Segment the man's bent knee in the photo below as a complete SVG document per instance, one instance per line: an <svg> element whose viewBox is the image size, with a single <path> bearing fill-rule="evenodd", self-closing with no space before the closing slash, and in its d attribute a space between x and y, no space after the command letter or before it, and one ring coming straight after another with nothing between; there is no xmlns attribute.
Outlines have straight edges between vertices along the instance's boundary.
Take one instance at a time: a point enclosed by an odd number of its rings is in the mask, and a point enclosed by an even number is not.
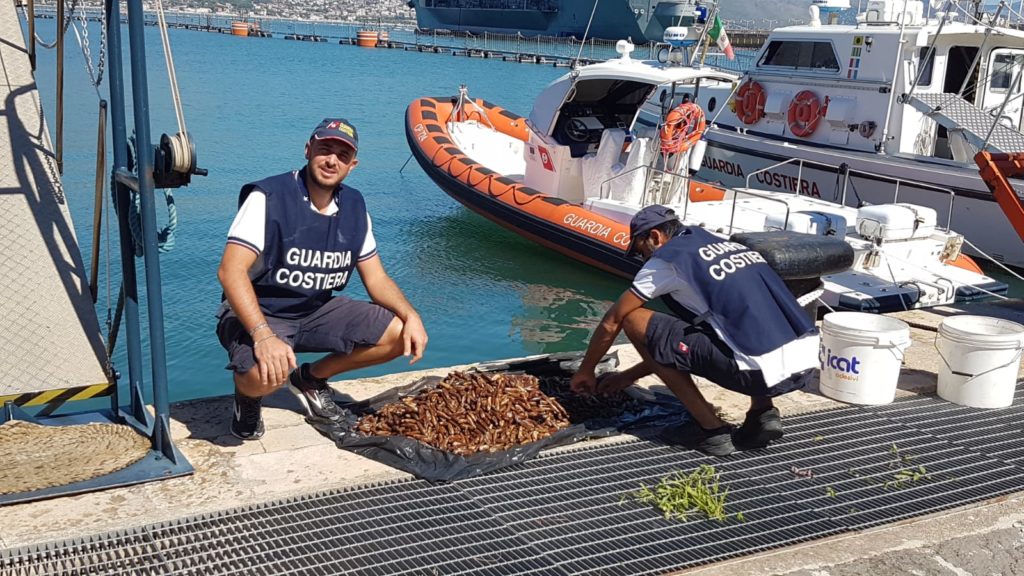
<svg viewBox="0 0 1024 576"><path fill-rule="evenodd" d="M404 327L404 322L396 316L391 321L376 345L387 349L394 353L393 359L403 354L404 350L404 343L402 337L402 331Z"/></svg>
<svg viewBox="0 0 1024 576"><path fill-rule="evenodd" d="M630 341L637 345L644 345L646 342L646 333L649 322L652 315L651 311L644 308L638 308L626 316L623 321L623 329Z"/></svg>
<svg viewBox="0 0 1024 576"><path fill-rule="evenodd" d="M234 372L234 382L236 387L243 395L251 397L261 397L269 394L280 388L283 383L279 382L269 382L265 386L261 381L260 373L258 365L244 373Z"/></svg>

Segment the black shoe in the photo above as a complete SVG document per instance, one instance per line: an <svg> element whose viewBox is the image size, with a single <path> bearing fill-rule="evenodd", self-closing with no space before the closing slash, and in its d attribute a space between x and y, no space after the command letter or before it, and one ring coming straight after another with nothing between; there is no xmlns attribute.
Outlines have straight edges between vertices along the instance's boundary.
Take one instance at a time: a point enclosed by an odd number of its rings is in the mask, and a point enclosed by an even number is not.
<svg viewBox="0 0 1024 576"><path fill-rule="evenodd" d="M672 444L677 444L700 451L706 454L718 457L727 456L735 451L732 439L732 428L729 424L710 430L705 430L695 421L691 421L679 426L665 429L658 435L662 440Z"/></svg>
<svg viewBox="0 0 1024 576"><path fill-rule="evenodd" d="M736 433L736 443L746 448L764 448L771 442L780 439L783 435L783 429L779 411L775 407L758 412L748 412L743 423Z"/></svg>
<svg viewBox="0 0 1024 576"><path fill-rule="evenodd" d="M265 431L264 424L261 414L261 397L254 398L243 395L236 390L234 395L233 416L230 427L231 433L236 437L243 440L255 440L261 438Z"/></svg>
<svg viewBox="0 0 1024 576"><path fill-rule="evenodd" d="M356 419L352 413L336 404L333 399L331 390L328 385L326 379L317 379L310 374L309 364L302 364L299 368L293 371L289 378L289 388L298 398L302 404L308 416L350 426L355 424Z"/></svg>

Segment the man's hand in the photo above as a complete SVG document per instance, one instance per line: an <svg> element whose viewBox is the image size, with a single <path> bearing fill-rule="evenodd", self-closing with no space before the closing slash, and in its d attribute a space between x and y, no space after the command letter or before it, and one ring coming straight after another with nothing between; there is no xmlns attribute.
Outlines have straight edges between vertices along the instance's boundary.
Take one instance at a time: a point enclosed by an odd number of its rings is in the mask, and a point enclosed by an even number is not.
<svg viewBox="0 0 1024 576"><path fill-rule="evenodd" d="M596 377L593 369L582 369L572 376L570 383L570 390L577 394L593 395L596 389Z"/></svg>
<svg viewBox="0 0 1024 576"><path fill-rule="evenodd" d="M297 367L296 358L291 346L276 336L271 336L264 339L259 339L254 347L254 355L257 361L261 385L270 391L278 387L288 378L289 372Z"/></svg>
<svg viewBox="0 0 1024 576"><path fill-rule="evenodd" d="M612 395L626 389L635 384L635 380L631 375L626 372L614 372L602 375L597 383L596 388L597 393L603 395Z"/></svg>
<svg viewBox="0 0 1024 576"><path fill-rule="evenodd" d="M401 335L404 347L403 356L412 356L409 363L411 365L421 359L426 347L428 340L427 334L420 318L418 315L411 315L404 321Z"/></svg>

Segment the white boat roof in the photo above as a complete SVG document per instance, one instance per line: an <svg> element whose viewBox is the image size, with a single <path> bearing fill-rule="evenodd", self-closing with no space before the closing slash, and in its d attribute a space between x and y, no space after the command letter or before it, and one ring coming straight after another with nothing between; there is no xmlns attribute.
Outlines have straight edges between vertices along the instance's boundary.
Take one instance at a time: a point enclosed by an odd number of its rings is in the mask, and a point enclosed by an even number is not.
<svg viewBox="0 0 1024 576"><path fill-rule="evenodd" d="M654 60L641 60L616 58L604 62L592 64L578 69L577 81L596 79L619 79L645 82L656 85L699 78L733 79L737 76L728 72L708 67L700 68L680 65L670 66ZM570 78L573 73L569 73L558 80Z"/></svg>
<svg viewBox="0 0 1024 576"><path fill-rule="evenodd" d="M646 83L653 85L669 84L673 82L681 82L688 83L698 78L714 79L729 82L739 78L738 74L708 67L695 67L676 65L671 66L654 60L641 60L617 58L604 62L588 65L566 74L549 84L538 96L529 117L530 123L535 127L547 127L551 125L569 91L575 83L597 80L622 80Z"/></svg>
<svg viewBox="0 0 1024 576"><path fill-rule="evenodd" d="M856 25L847 24L814 26L808 25L798 25L782 27L772 30L769 35L768 40L792 37L806 38L811 37L830 37L854 35L898 35L900 31L900 26L896 24L862 24ZM946 23L942 30L942 37L957 35L984 35L987 28L980 24L953 21ZM939 24L937 19L932 18L927 23L908 25L904 33L908 38L922 31L932 35L938 32ZM993 35L1024 39L1024 31L1002 26L993 26Z"/></svg>

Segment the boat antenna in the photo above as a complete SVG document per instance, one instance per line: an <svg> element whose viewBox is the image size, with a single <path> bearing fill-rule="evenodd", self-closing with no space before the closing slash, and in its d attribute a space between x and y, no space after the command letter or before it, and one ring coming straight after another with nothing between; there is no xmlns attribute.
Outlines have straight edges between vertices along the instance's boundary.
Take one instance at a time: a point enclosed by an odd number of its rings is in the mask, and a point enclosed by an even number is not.
<svg viewBox="0 0 1024 576"><path fill-rule="evenodd" d="M587 38L589 34L589 30L596 12L596 10L599 0L594 0L594 3L591 14L589 18L577 56L571 65L574 72L577 69L579 60L582 54Z"/></svg>
<svg viewBox="0 0 1024 576"><path fill-rule="evenodd" d="M880 154L884 153L884 147L889 138L890 130L889 126L896 97L897 78L900 64L904 57L903 53L905 44L905 31L908 18L907 12L908 0L904 0L900 20L900 28L896 53L890 85L890 97L886 108L885 119L882 126L882 133L879 141L875 146L876 152Z"/></svg>

